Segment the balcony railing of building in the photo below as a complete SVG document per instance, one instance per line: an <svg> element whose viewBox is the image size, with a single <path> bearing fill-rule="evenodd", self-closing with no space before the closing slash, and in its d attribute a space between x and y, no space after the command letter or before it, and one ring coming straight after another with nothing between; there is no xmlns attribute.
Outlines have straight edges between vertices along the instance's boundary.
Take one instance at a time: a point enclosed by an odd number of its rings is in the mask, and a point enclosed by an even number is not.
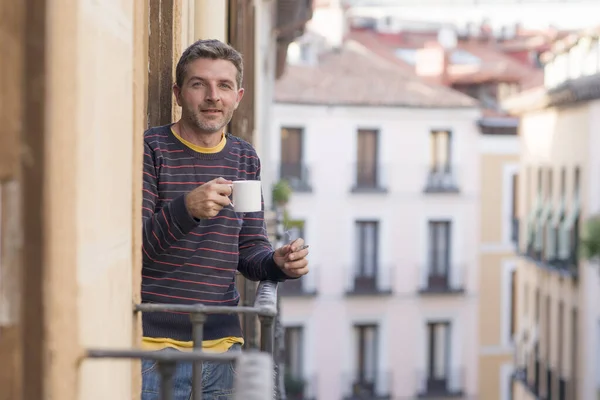
<svg viewBox="0 0 600 400"><path fill-rule="evenodd" d="M292 189L297 192L310 192L313 190L311 180L310 169L305 163L296 163L282 162L279 167L280 179L287 181Z"/></svg>
<svg viewBox="0 0 600 400"><path fill-rule="evenodd" d="M464 368L457 368L447 369L441 368L438 372L435 366L431 370L418 373L417 390L416 394L418 398L436 398L457 397L465 395L465 373Z"/></svg>
<svg viewBox="0 0 600 400"><path fill-rule="evenodd" d="M392 383L392 374L388 371L367 370L365 371L356 371L352 373L345 373L342 380L343 386L343 400L391 400L393 392Z"/></svg>
<svg viewBox="0 0 600 400"><path fill-rule="evenodd" d="M443 266L427 265L419 268L420 278L418 292L423 295L430 294L463 294L466 289L466 268L459 265L452 265L448 264Z"/></svg>
<svg viewBox="0 0 600 400"><path fill-rule="evenodd" d="M542 267L558 272L564 275L575 277L578 277L579 251L580 238L579 231L580 227L579 218L575 218L571 221L563 220L556 221L549 218L544 220L534 219L530 218L527 222L527 235L522 253L524 255Z"/></svg>
<svg viewBox="0 0 600 400"><path fill-rule="evenodd" d="M377 264L379 265L367 267L362 265L355 265L346 269L346 285L345 292L347 296L376 295L389 295L392 293L393 271L393 267Z"/></svg>
<svg viewBox="0 0 600 400"><path fill-rule="evenodd" d="M387 193L388 189L388 175L387 177L388 168L376 161L368 163L356 163L353 168L352 179L351 192L356 193Z"/></svg>
<svg viewBox="0 0 600 400"><path fill-rule="evenodd" d="M512 219L511 217L511 241L518 249L519 241L520 224L518 218L513 217Z"/></svg>
<svg viewBox="0 0 600 400"><path fill-rule="evenodd" d="M159 399L164 400L173 400L173 377L177 362L193 362L192 400L202 400L202 361L225 362L235 361L236 365L235 390L235 400L262 400L272 398L274 392L273 325L277 312L277 282L263 281L258 286L254 306L240 306L236 307L222 306L159 304L137 304L133 312L168 312L189 313L193 329L193 350L189 352L158 352L143 350L89 349L86 354L87 359L148 359L157 361L161 381ZM209 314L244 314L257 316L260 321L260 349L252 348L239 353L227 353L219 354L202 352L203 326ZM258 340L250 340L250 343L258 343Z"/></svg>
<svg viewBox="0 0 600 400"><path fill-rule="evenodd" d="M295 376L286 372L285 377L286 400L317 400L317 377L315 376L309 377Z"/></svg>
<svg viewBox="0 0 600 400"><path fill-rule="evenodd" d="M298 279L290 279L278 284L278 291L281 297L312 297L317 296L318 292L319 266L311 266L311 273Z"/></svg>
<svg viewBox="0 0 600 400"><path fill-rule="evenodd" d="M458 180L458 176L456 167L450 164L435 164L428 167L426 178L426 180L423 191L426 193L459 193L460 189Z"/></svg>

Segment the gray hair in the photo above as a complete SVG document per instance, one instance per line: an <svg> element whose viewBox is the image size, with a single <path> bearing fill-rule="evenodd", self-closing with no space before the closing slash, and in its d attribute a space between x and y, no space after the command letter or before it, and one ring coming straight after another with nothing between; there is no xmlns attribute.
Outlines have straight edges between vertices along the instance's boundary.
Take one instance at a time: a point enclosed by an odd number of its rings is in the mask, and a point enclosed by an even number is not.
<svg viewBox="0 0 600 400"><path fill-rule="evenodd" d="M218 40L212 39L199 40L192 44L184 51L179 60L176 67L176 85L181 88L187 71L187 66L194 61L198 59L226 60L231 62L237 69L236 81L238 88L242 88L243 72L243 62L242 55L235 49L231 46Z"/></svg>

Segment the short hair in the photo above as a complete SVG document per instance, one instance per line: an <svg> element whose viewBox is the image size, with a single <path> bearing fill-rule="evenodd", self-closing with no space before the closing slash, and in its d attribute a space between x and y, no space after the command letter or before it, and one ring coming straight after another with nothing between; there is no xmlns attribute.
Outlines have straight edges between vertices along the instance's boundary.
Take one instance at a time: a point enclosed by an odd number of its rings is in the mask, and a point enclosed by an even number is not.
<svg viewBox="0 0 600 400"><path fill-rule="evenodd" d="M243 72L243 62L242 55L235 49L231 46L216 39L207 39L205 40L199 40L189 46L182 54L176 66L176 83L178 87L182 87L188 65L198 59L209 59L216 60L220 59L230 61L236 67L237 71L236 81L238 88L242 88Z"/></svg>

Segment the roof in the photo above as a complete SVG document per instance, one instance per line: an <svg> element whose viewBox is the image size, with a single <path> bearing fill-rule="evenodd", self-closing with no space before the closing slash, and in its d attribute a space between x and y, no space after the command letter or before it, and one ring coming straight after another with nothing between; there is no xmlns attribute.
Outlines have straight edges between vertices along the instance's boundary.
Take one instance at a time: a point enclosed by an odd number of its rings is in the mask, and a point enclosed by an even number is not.
<svg viewBox="0 0 600 400"><path fill-rule="evenodd" d="M448 70L448 79L450 84L474 84L492 81L505 82L519 82L524 89L540 85L543 80L543 71L526 65L509 55L504 53L498 44L487 43L474 40L460 40L454 51L473 56L478 59L480 63L463 65L451 64ZM397 63L407 72L415 72L414 66L404 61L395 55L397 49L417 50L424 47L427 38L422 35L415 35L410 33L391 36L380 34L369 30L351 31L348 37L361 43L379 55L389 60Z"/></svg>
<svg viewBox="0 0 600 400"><path fill-rule="evenodd" d="M468 96L446 87L427 83L415 78L414 74L405 73L394 64L378 56L356 42L348 41L338 50L323 54L316 65L288 65L284 74L275 84L275 102L280 103L360 106L390 106L436 108L477 107L477 102Z"/></svg>
<svg viewBox="0 0 600 400"><path fill-rule="evenodd" d="M567 106L576 103L600 99L600 73L581 77L567 81L553 89L548 90L542 86L515 95L504 102L503 106L515 114L521 114L530 111L553 107Z"/></svg>

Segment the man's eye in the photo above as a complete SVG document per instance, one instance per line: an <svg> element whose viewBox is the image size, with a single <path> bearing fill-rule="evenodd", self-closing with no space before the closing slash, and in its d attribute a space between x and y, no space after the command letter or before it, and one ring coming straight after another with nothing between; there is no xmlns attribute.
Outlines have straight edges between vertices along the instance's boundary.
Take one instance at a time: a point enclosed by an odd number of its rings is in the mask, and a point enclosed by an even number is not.
<svg viewBox="0 0 600 400"><path fill-rule="evenodd" d="M221 84L222 89L223 88L230 89L231 87L230 85L226 84Z"/></svg>

